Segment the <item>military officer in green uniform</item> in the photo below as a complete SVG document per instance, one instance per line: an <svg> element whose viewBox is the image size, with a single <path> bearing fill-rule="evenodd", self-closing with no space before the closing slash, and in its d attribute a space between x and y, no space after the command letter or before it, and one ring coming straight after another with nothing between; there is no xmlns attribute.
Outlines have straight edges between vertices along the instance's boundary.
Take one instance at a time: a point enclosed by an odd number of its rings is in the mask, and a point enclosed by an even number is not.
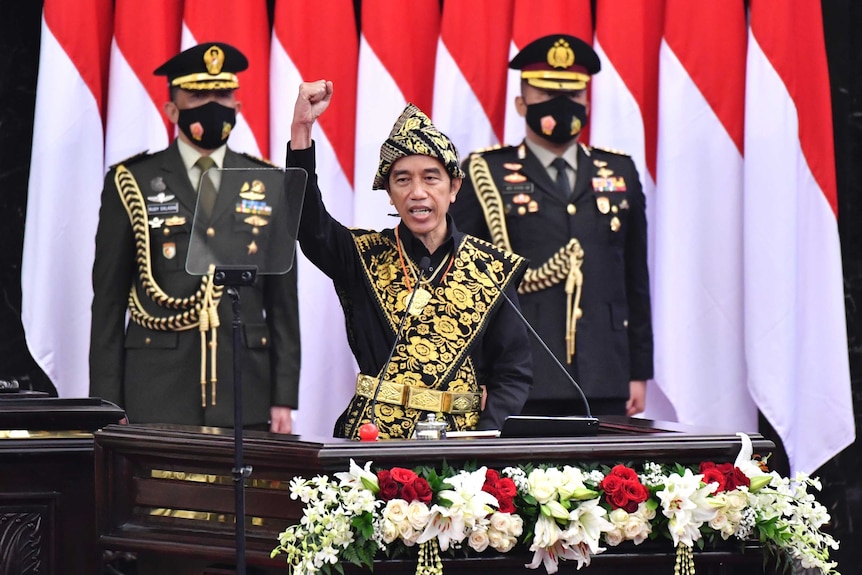
<svg viewBox="0 0 862 575"><path fill-rule="evenodd" d="M600 59L589 45L576 37L557 33L534 40L513 58L508 67L521 71L521 93L515 100L516 109L526 122L526 139L520 144L471 153L463 166L467 176L451 212L459 228L530 259L531 264L518 290L523 313L588 396L593 414L636 414L644 410L646 382L654 373L644 194L632 159L619 152L587 146L578 140L588 117L587 88L591 75L600 71ZM585 412L575 387L536 341L533 346L534 384L523 413L564 415Z"/></svg>
<svg viewBox="0 0 862 575"><path fill-rule="evenodd" d="M171 100L163 108L169 120L180 128L178 137L166 150L132 157L111 168L105 180L96 240L90 357L90 395L104 398L124 408L131 423L167 423L233 427L233 388L232 303L223 287L214 285L211 274L193 275L187 272L186 260L200 188L198 224L206 250L219 257L244 252L250 264L267 262L267 241L278 223L282 181L270 171L260 171L260 178L230 169L273 167L259 159L232 151L226 144L241 107L234 91L239 87L237 73L247 68L249 62L239 49L214 41L182 51L154 72L167 77ZM248 426L284 433L291 432L291 410L297 408L300 352L296 272L277 275L258 275L253 285L240 288L242 341L243 423Z"/></svg>

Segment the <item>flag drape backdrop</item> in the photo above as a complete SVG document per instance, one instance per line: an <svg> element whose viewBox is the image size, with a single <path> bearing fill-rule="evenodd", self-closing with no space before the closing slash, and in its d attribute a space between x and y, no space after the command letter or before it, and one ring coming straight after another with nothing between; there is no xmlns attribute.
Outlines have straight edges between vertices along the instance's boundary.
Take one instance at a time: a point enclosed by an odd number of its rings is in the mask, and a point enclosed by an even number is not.
<svg viewBox="0 0 862 575"><path fill-rule="evenodd" d="M353 0L329 0L312 9L299 0L158 0L134 4L128 0L45 0L22 274L22 319L31 352L64 397L86 396L92 259L102 180L109 165L137 152L163 148L175 134L161 113L168 89L151 72L178 49L215 39L235 44L250 57L250 69L241 74L243 110L230 146L282 164L298 82L323 78L334 81L333 104L316 131L319 177L329 209L345 224L377 228L395 224L385 192L370 189L381 143L407 101L415 103L455 140L461 151L521 140L524 121L513 112L518 77L505 67L510 57L534 37L558 31L578 35L594 43L604 66L591 87L590 143L622 149L634 157L647 195L656 346L656 378L649 386L647 415L735 431L754 431L759 409L780 434L794 470L811 472L855 440L841 274L830 97L819 0L751 0L748 15L742 2L670 0L474 0L399 0L363 0L359 5L359 29ZM297 430L326 435L350 394L356 369L347 345L341 313L330 282L298 256L303 360Z"/></svg>

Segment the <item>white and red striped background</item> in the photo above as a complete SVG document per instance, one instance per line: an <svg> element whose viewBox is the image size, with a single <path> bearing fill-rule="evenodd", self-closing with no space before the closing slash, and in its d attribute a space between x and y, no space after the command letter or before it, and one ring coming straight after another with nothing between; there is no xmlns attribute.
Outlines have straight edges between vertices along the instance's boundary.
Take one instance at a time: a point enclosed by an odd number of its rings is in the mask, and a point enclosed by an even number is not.
<svg viewBox="0 0 862 575"><path fill-rule="evenodd" d="M231 42L249 55L251 67L241 75L243 112L230 146L282 163L297 86L302 79L331 79L335 85L334 100L316 132L319 175L329 209L346 224L377 228L395 224L385 192L370 190L380 145L406 101L417 103L464 152L501 142L517 143L523 135L523 121L512 112L518 74L506 70L507 60L530 40L547 33L568 32L592 40L604 63L592 86L590 142L625 150L635 158L647 194L656 345L656 376L649 389L647 416L736 431L754 431L759 409L780 434L794 470L810 472L855 440L844 315L830 98L819 0L750 0L748 15L743 4L712 0L444 0L442 12L438 0L362 0L358 32L352 0L327 0L314 6L295 0L154 0L45 0L22 279L23 317L29 349L64 397L86 396L91 268L100 189L107 166L139 151L164 148L174 134L161 112L168 90L151 71L181 48L212 40ZM349 396L355 368L347 346L340 309L329 281L299 256L303 364L301 402L295 426L302 432L326 434Z"/></svg>

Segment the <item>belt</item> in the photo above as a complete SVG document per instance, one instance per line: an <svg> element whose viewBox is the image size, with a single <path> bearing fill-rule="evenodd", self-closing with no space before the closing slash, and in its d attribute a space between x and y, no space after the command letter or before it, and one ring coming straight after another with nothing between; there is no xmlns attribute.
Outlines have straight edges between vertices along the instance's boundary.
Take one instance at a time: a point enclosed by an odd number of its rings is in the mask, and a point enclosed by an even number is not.
<svg viewBox="0 0 862 575"><path fill-rule="evenodd" d="M479 412L481 403L481 394L475 393L458 393L446 391L441 391L401 384L386 380L380 382L378 391L378 378L365 375L360 373L357 377L356 388L357 395L371 399L377 394L377 401L425 411L454 414L462 414L470 412Z"/></svg>

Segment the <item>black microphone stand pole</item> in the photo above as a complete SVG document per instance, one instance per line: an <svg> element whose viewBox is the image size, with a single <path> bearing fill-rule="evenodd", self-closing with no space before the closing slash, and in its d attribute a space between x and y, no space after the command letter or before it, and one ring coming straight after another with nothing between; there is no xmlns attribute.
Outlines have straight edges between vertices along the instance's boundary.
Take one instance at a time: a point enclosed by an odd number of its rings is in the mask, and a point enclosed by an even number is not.
<svg viewBox="0 0 862 575"><path fill-rule="evenodd" d="M231 299L233 315L232 322L234 408L234 444L235 448L234 467L232 471L235 494L236 575L246 575L245 514L245 480L252 474L252 467L243 464L243 431L242 372L241 305L239 287L253 285L257 274L257 266L216 266L213 278L214 284L227 286L227 292Z"/></svg>

